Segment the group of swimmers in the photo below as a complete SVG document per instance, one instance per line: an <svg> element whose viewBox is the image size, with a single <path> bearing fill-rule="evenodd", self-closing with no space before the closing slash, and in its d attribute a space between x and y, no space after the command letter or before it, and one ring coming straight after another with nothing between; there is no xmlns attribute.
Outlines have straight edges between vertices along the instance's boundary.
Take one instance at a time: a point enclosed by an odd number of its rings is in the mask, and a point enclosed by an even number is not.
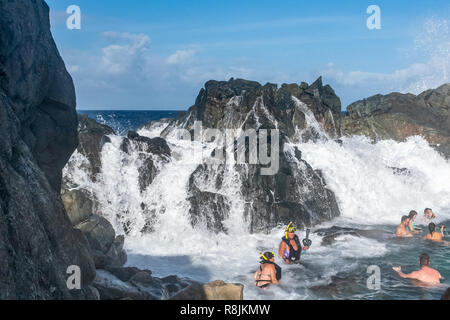
<svg viewBox="0 0 450 320"><path fill-rule="evenodd" d="M420 270L413 272L409 274L405 274L401 271L401 267L393 267L393 270L397 272L402 278L417 280L428 285L438 285L443 278L438 271L430 267L430 256L424 252L419 259ZM431 208L425 208L421 221L424 225L428 224L429 233L423 239L435 242L449 244L449 242L443 240L445 227L443 224L440 228L440 232L436 230L436 224L431 221L436 218L436 217ZM419 235L422 231L421 227L416 227L415 223L418 213L413 210L408 215L401 218L401 222L396 231L396 237L401 238L412 237L415 235Z"/></svg>
<svg viewBox="0 0 450 320"><path fill-rule="evenodd" d="M301 244L298 237L295 233L296 229L291 222L286 229L284 237L282 237L279 247L278 254L279 256L285 264L294 264L300 261L301 252L310 249L312 242L309 238L309 228L307 231L306 237ZM272 284L278 284L278 282L281 278L281 268L275 262L275 253L271 252L265 252L261 257L260 266L254 275L255 283L256 286L263 289L267 289Z"/></svg>
<svg viewBox="0 0 450 320"><path fill-rule="evenodd" d="M287 227L285 233L279 246L278 255L285 264L292 264L300 262L301 251L309 250L312 242L309 238L309 230L307 230L307 234L305 239L303 239L303 247L298 237L295 233L296 229L291 222ZM254 274L255 285L260 288L267 289L272 284L278 284L281 277L281 267L275 263L275 253L271 252L265 252L261 257L260 266ZM419 259L420 270L408 274L404 274L399 266L392 269L397 272L400 277L417 280L425 284L432 285L440 284L440 282L443 278L441 274L436 270L430 267L430 256L424 252ZM396 236L400 238L409 237L420 234L422 229L414 224L418 214L416 211L411 211L409 215L402 217L401 222L396 231ZM424 239L436 242L448 242L443 241L443 234L445 227L443 224L440 228L440 232L436 232L436 225L431 221L436 218L431 208L426 208L421 222L426 225L428 223L429 234L424 237Z"/></svg>
<svg viewBox="0 0 450 320"><path fill-rule="evenodd" d="M416 227L415 223L418 213L412 210L407 217L406 215L401 218L401 222L396 231L396 237L401 238L412 237L421 233L423 228ZM444 236L445 225L440 225L440 231L436 231L436 224L431 221L436 217L433 212L431 208L426 208L422 217L422 223L428 226L429 233L423 237L424 239L436 242L445 243L449 243L443 240Z"/></svg>

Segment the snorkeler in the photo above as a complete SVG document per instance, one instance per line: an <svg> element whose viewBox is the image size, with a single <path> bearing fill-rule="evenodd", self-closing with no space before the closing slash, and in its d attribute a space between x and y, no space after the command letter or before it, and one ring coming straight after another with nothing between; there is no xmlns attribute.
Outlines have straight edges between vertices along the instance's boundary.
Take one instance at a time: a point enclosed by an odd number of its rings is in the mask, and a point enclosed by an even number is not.
<svg viewBox="0 0 450 320"><path fill-rule="evenodd" d="M426 240L430 240L436 242L443 242L443 233L445 229L445 226L443 225L442 224L440 232L436 232L435 229L436 229L436 225L434 223L430 223L428 227L429 229L429 234L428 234L423 238Z"/></svg>
<svg viewBox="0 0 450 320"><path fill-rule="evenodd" d="M409 231L414 234L418 234L420 233L422 229L415 226L415 220L418 214L416 211L412 210L409 214L408 217L409 221L408 226Z"/></svg>
<svg viewBox="0 0 450 320"><path fill-rule="evenodd" d="M281 278L281 269L275 262L275 254L272 252L267 252L261 255L260 266L254 275L255 282L254 282L257 287L264 289L268 289L271 284L278 284L278 282Z"/></svg>
<svg viewBox="0 0 450 320"><path fill-rule="evenodd" d="M398 238L411 237L413 236L411 232L407 229L407 227L409 224L409 217L407 216L403 216L401 220L401 222L396 231L396 235Z"/></svg>
<svg viewBox="0 0 450 320"><path fill-rule="evenodd" d="M443 278L439 272L433 268L429 267L430 263L430 258L428 254L424 253L420 256L419 262L421 268L419 271L415 271L409 274L405 274L401 271L401 267L393 267L393 270L397 272L402 278L412 279L417 280L430 285L435 285L440 284L440 280Z"/></svg>
<svg viewBox="0 0 450 320"><path fill-rule="evenodd" d="M309 237L309 229L307 230L307 234L306 239L303 240L304 246L301 246L300 241L298 237L295 233L296 229L292 224L292 222L290 222L286 229L285 234L280 244L278 253L283 260L286 264L299 263L302 250L309 250L312 243Z"/></svg>

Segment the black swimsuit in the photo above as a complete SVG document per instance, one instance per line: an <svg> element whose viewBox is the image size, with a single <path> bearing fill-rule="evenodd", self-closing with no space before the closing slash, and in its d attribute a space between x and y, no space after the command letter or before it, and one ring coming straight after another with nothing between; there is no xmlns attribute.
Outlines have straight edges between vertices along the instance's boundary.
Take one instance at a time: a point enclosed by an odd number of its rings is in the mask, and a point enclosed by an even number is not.
<svg viewBox="0 0 450 320"><path fill-rule="evenodd" d="M295 241L297 246L297 250L294 250L294 249L291 243L291 240L284 237L282 239L286 244L289 248L289 257L286 259L288 259L290 263L295 263L299 262L301 254L302 248L299 239L297 235L295 235L293 240Z"/></svg>

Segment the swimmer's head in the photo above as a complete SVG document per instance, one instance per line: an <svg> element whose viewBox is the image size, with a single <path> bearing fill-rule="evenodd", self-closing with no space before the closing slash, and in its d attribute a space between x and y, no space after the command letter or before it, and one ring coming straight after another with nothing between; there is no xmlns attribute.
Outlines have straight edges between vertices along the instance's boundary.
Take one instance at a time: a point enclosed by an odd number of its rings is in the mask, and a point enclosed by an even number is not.
<svg viewBox="0 0 450 320"><path fill-rule="evenodd" d="M274 262L274 260L275 256L273 252L266 252L263 254L261 254L261 263L264 263L268 261L270 262Z"/></svg>
<svg viewBox="0 0 450 320"><path fill-rule="evenodd" d="M424 215L429 218L434 218L435 216L431 208L426 208L424 211Z"/></svg>
<svg viewBox="0 0 450 320"><path fill-rule="evenodd" d="M424 253L422 254L421 254L419 262L421 267L428 266L430 265L430 258L428 254Z"/></svg>
<svg viewBox="0 0 450 320"><path fill-rule="evenodd" d="M434 234L432 233L435 232L436 226L434 223L430 223L428 226L430 233L430 234Z"/></svg>
<svg viewBox="0 0 450 320"><path fill-rule="evenodd" d="M405 216L402 217L401 222L403 224L407 224L409 221L409 217L405 215Z"/></svg>
<svg viewBox="0 0 450 320"><path fill-rule="evenodd" d="M419 214L415 211L413 210L409 213L408 217L410 220L414 220L417 216Z"/></svg>

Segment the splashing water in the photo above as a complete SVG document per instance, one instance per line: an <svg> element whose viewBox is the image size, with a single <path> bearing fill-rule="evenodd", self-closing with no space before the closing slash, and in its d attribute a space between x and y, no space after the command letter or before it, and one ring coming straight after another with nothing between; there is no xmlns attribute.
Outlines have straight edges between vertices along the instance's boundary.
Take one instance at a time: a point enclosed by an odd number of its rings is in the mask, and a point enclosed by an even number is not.
<svg viewBox="0 0 450 320"><path fill-rule="evenodd" d="M449 247L431 246L418 239L402 242L393 239L392 234L401 217L412 209L419 211L432 206L440 221L450 220L450 165L420 137L411 137L405 142L383 141L373 144L364 137L342 138L342 145L328 139L313 116L305 111L308 131L315 130L319 140L294 144L302 151L303 157L313 168L321 170L329 188L336 194L342 217L317 227L346 226L375 230L375 236L361 237L350 234L336 237L330 245L322 244L322 237L312 233L313 246L310 251L303 253L301 265L283 267L283 278L280 285L266 292L253 286L252 275L258 266L259 251L277 251L284 229L276 228L269 234L250 234L242 213L245 203L240 191L240 179L231 160L226 164L223 186L218 191L208 178L200 188L225 195L231 203L231 213L225 224L230 233L226 234L210 232L200 225L194 227L190 224L188 193L189 178L198 165L191 151L194 142L179 140L173 135L166 137L173 154L170 162L155 161L160 172L149 187L141 193L138 181L138 169L142 164L138 149L132 148L129 155L120 150L121 136L110 136L111 140L102 150L102 168L96 183L90 180L84 168L87 160L76 152L63 172L65 176L93 194L99 202L99 211L111 221L118 233L123 233L124 216L129 223L130 232L125 241L129 265L152 270L155 276L180 275L204 282L220 279L229 282L239 282L245 285L244 298L249 299L421 299L438 298L442 289L424 291L398 279L390 268L394 265L406 265L406 271L414 270L419 250L428 252L444 277L450 278ZM366 288L367 268L371 265L379 265L382 271L382 290L373 292ZM150 128L139 130L140 136L157 137L167 124L155 124ZM154 216L152 233L141 233L149 213ZM215 148L214 144L196 145L208 154Z"/></svg>

